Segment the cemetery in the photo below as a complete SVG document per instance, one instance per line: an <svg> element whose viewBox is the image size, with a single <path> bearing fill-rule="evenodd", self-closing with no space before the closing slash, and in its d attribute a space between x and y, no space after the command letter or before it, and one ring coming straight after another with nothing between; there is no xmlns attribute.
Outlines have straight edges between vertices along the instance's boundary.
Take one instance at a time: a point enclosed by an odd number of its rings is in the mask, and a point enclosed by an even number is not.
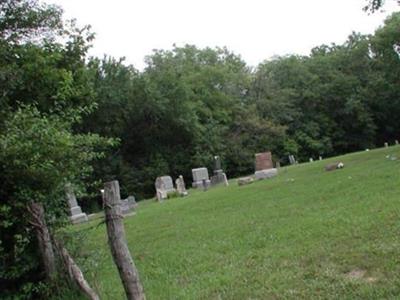
<svg viewBox="0 0 400 300"><path fill-rule="evenodd" d="M393 285L397 284L397 267L392 262L397 258L397 251L392 242L398 238L396 206L399 190L400 147L396 146L331 158L281 167L277 175L269 179L257 181L253 176L230 181L251 180L251 185L232 184L228 186L218 185L204 192L201 187L189 189L187 198L171 198L162 205L151 199L139 202L136 216L125 219L127 242L140 274L146 296L152 299L167 298L191 299L196 298L212 298L216 293L226 298L247 298L299 297L314 298L322 295L334 295L340 298L351 295L365 299L379 294L383 297L390 297ZM95 279L88 276L89 282L95 280L101 283L102 288L101 295L112 295L123 298L123 291L116 269L111 263L107 243L103 235L104 225L88 232L85 252L97 251L101 253L97 272L103 274ZM338 172L325 172L326 165L336 170L339 162L346 166ZM81 230L88 223L71 227L71 232ZM271 167L262 160L258 168ZM256 282L264 282L263 287L258 286ZM235 288L225 288L235 283ZM245 278L252 278L251 282L246 282ZM318 291L314 289L315 284L320 287ZM208 175L201 169L202 175ZM388 176L394 179L387 181Z"/></svg>
<svg viewBox="0 0 400 300"><path fill-rule="evenodd" d="M141 1L1 0L0 9L0 299L91 299L129 299L400 299L399 253L400 239L400 109L400 0L358 0L353 3L330 1L236 1L220 0L216 2Z"/></svg>

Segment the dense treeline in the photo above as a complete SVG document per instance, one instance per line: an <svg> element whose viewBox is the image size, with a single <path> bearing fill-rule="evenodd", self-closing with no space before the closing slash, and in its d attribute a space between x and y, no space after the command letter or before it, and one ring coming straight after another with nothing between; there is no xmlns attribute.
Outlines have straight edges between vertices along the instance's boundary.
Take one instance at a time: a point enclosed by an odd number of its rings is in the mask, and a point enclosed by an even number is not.
<svg viewBox="0 0 400 300"><path fill-rule="evenodd" d="M169 174L175 177L181 173L190 184L192 168L202 166L211 168L213 155L221 155L225 172L231 177L253 172L254 153L266 150L272 151L275 159L287 164L287 154L295 154L300 161L311 157L328 156L381 145L399 138L400 126L396 119L400 114L400 13L395 13L371 36L353 33L343 45L324 45L314 48L309 56L285 56L266 61L253 70L237 55L224 48L174 47L171 51L157 50L147 57L145 70L140 71L118 59L107 57L103 59L88 58L87 52L93 37L89 27L79 28L72 22L63 22L61 8L40 3L36 0L5 0L0 2L0 223L0 297L13 299L17 293L21 299L41 296L48 298L59 289L41 284L43 277L39 251L27 205L37 202L44 206L49 228L53 231L64 224L66 213L65 184L72 183L84 206L94 203L102 182L111 179L119 179L123 196L133 194L140 199L154 195L154 179L160 175Z"/></svg>
<svg viewBox="0 0 400 300"><path fill-rule="evenodd" d="M231 177L253 172L253 153L271 149L276 160L287 163L287 154L293 154L303 161L310 157L329 156L382 145L386 141L393 141L399 138L399 124L394 117L400 114L400 43L400 15L396 13L386 20L385 25L370 36L353 33L343 45L324 45L314 48L309 56L286 56L263 62L254 71L238 56L226 49L199 49L194 46L176 47L170 51L156 51L146 58L146 68L140 72L118 60L110 58L92 60L88 65L93 74L94 90L98 109L85 120L80 129L122 139L120 148L106 160L97 166L95 178L119 178L126 192L141 196L153 196L154 178L165 173L174 176L181 174L190 182L192 168L205 165L211 167L212 155L221 155L227 174Z"/></svg>

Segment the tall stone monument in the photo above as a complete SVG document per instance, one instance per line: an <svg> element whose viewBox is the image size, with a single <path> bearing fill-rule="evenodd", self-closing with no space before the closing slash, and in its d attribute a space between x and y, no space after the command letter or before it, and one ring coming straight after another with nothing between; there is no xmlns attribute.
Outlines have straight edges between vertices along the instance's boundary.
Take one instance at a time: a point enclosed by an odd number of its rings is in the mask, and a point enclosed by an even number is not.
<svg viewBox="0 0 400 300"><path fill-rule="evenodd" d="M192 174L193 180L192 187L195 188L200 188L204 187L204 184L207 188L210 184L210 181L208 172L207 168L203 167L202 168L198 168L192 169ZM204 183L203 185L203 181L204 179Z"/></svg>
<svg viewBox="0 0 400 300"><path fill-rule="evenodd" d="M279 171L275 168L273 168L273 164L271 152L262 152L264 153L259 153L255 154L255 172L254 176L256 180L260 180L273 177L277 175Z"/></svg>
<svg viewBox="0 0 400 300"><path fill-rule="evenodd" d="M221 168L221 161L219 156L214 156L214 168L213 172L214 174L211 178L211 184L212 186L220 184L227 186L229 185L226 174L225 174Z"/></svg>
<svg viewBox="0 0 400 300"><path fill-rule="evenodd" d="M88 217L87 217L86 213L83 213L80 206L78 205L77 200L72 187L71 184L67 184L65 187L66 196L70 210L71 214L70 219L73 224L83 223L88 221Z"/></svg>

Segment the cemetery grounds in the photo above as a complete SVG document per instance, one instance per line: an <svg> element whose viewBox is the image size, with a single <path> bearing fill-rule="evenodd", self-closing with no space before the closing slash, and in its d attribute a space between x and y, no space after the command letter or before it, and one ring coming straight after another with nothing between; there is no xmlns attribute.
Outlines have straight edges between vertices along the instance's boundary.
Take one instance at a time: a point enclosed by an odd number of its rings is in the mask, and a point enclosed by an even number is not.
<svg viewBox="0 0 400 300"><path fill-rule="evenodd" d="M189 197L170 199L158 204L154 199L140 201L136 215L124 218L127 241L136 265L148 299L357 299L400 298L400 145L391 147L355 153L330 159L280 168L278 177L239 187L234 179L230 181L230 186L213 188L206 192L199 190L189 190ZM88 223L68 228L75 233L74 250L78 264L82 266L88 281L99 291L101 299L124 299L124 291L108 247L105 225L100 218ZM345 168L327 173L323 168L328 162L343 161ZM190 186L190 178L185 178L186 184Z"/></svg>

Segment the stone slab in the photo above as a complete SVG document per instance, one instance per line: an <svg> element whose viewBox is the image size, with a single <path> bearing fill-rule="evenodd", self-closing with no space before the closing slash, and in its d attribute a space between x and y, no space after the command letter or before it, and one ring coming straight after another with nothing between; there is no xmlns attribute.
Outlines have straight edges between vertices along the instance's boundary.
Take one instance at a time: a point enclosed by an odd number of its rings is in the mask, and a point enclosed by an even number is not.
<svg viewBox="0 0 400 300"><path fill-rule="evenodd" d="M240 186L249 184L253 183L254 180L253 177L241 177L243 178L239 178L237 181L238 185Z"/></svg>
<svg viewBox="0 0 400 300"><path fill-rule="evenodd" d="M88 218L86 214L85 213L81 213L81 214L74 215L70 217L70 219L72 223L72 224L76 224L83 223L88 221Z"/></svg>
<svg viewBox="0 0 400 300"><path fill-rule="evenodd" d="M277 175L278 174L278 170L275 168L271 169L256 171L254 176L256 180L259 180L271 178Z"/></svg>

